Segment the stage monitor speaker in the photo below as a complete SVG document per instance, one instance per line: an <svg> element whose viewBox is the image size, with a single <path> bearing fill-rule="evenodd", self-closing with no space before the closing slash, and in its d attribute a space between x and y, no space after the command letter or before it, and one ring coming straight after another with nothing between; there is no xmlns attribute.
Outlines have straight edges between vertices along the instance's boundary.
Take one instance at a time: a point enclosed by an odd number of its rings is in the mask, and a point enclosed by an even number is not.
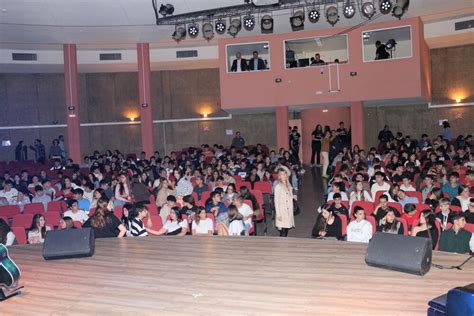
<svg viewBox="0 0 474 316"><path fill-rule="evenodd" d="M48 231L46 235L43 247L43 256L45 260L61 259L72 258L89 257L94 254L95 246L94 232L92 228L84 228L80 229L69 229Z"/></svg>
<svg viewBox="0 0 474 316"><path fill-rule="evenodd" d="M376 233L371 240L368 247L365 259L366 263L370 266L378 267L418 275L424 275L430 270L432 257L432 247L431 240L427 238L415 237L386 233Z"/></svg>

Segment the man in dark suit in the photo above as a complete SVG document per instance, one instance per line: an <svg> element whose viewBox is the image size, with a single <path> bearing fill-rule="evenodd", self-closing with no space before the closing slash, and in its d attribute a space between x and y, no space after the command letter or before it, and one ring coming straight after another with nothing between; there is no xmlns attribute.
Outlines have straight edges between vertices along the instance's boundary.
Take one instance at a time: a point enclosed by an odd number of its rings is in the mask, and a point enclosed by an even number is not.
<svg viewBox="0 0 474 316"><path fill-rule="evenodd" d="M253 53L253 58L249 60L249 65L248 67L250 71L259 70L264 70L266 69L264 61L260 58L258 57L258 53L259 52L255 51Z"/></svg>
<svg viewBox="0 0 474 316"><path fill-rule="evenodd" d="M246 60L241 58L241 53L239 52L236 53L236 58L233 62L231 68L231 72L238 72L247 71L248 69L247 61Z"/></svg>

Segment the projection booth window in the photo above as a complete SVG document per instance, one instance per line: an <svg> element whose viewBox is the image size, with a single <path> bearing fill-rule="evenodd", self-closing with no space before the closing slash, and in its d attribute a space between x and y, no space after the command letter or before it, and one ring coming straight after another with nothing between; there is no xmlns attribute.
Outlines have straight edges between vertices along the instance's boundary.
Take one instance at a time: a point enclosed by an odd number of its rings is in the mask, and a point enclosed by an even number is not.
<svg viewBox="0 0 474 316"><path fill-rule="evenodd" d="M404 26L395 28L363 31L362 33L363 49L363 54L364 62L379 61L394 59L408 58L412 57L412 45L411 26Z"/></svg>
<svg viewBox="0 0 474 316"><path fill-rule="evenodd" d="M256 43L234 44L226 46L227 56L227 71L236 73L250 71L262 71L270 69L270 50L268 42L258 42Z"/></svg>

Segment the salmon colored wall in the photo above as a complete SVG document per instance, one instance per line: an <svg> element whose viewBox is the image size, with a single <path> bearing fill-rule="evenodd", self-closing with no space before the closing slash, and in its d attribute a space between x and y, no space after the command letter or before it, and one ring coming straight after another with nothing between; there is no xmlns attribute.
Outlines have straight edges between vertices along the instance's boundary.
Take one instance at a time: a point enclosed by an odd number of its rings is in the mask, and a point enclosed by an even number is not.
<svg viewBox="0 0 474 316"><path fill-rule="evenodd" d="M374 100L423 97L422 85L420 51L422 38L421 21L418 17L381 23L370 23L348 33L349 55L349 64L340 64L340 82L341 92L329 93L329 66L284 69L284 52L283 41L290 39L333 35L342 32L342 28L331 28L315 31L306 31L283 34L262 35L248 38L223 39L219 40L220 82L222 109L228 109L319 104L338 102L350 102L354 100ZM412 25L412 58L394 60L363 63L362 50L362 31L399 26ZM226 44L250 43L268 41L270 46L270 62L271 70L258 72L232 73L227 72ZM349 72L357 72L357 76L351 77ZM278 78L282 79L281 83L274 82Z"/></svg>
<svg viewBox="0 0 474 316"><path fill-rule="evenodd" d="M421 64L420 63L421 69L421 76L422 92L422 96L427 100L431 100L431 61L430 50L426 42L423 38L424 34L424 26L421 22L419 29L420 37L422 39L419 44L420 44Z"/></svg>
<svg viewBox="0 0 474 316"><path fill-rule="evenodd" d="M321 124L322 126L329 125L333 129L337 129L339 126L339 122L344 122L345 128L349 130L351 121L350 107L329 107L327 112L323 112L324 108L318 108L302 110L301 112L302 138L303 162L309 165L311 157L311 142L312 138L311 135L317 124Z"/></svg>

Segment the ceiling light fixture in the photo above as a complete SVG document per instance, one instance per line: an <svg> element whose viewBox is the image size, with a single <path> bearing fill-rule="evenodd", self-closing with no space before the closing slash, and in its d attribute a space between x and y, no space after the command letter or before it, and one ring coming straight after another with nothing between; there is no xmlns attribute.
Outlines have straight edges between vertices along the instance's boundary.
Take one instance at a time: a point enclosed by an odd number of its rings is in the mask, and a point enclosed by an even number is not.
<svg viewBox="0 0 474 316"><path fill-rule="evenodd" d="M174 12L174 6L170 4L161 4L159 11L160 14L164 17L170 15L172 15Z"/></svg>
<svg viewBox="0 0 474 316"><path fill-rule="evenodd" d="M188 28L188 33L190 38L196 38L199 34L199 29L197 25L193 23L194 24L189 25Z"/></svg>
<svg viewBox="0 0 474 316"><path fill-rule="evenodd" d="M231 19L230 24L228 30L228 34L235 38L238 33L240 32L242 23L240 17L236 18Z"/></svg>
<svg viewBox="0 0 474 316"><path fill-rule="evenodd" d="M368 1L364 3L363 2L361 9L362 14L365 18L370 19L374 16L375 12L375 7L373 3L373 1Z"/></svg>
<svg viewBox="0 0 474 316"><path fill-rule="evenodd" d="M293 31L298 31L304 29L304 21L305 17L304 10L299 10L295 12L294 12L292 16L290 18L290 24Z"/></svg>
<svg viewBox="0 0 474 316"><path fill-rule="evenodd" d="M333 26L339 21L338 9L336 5L332 5L326 8L326 16L327 22Z"/></svg>
<svg viewBox="0 0 474 316"><path fill-rule="evenodd" d="M215 22L215 27L216 33L220 35L224 34L226 29L226 25L225 20L221 19L220 19Z"/></svg>
<svg viewBox="0 0 474 316"><path fill-rule="evenodd" d="M243 25L245 30L250 31L251 31L254 29L255 25L255 18L254 16L249 14L249 15L244 16L243 21Z"/></svg>
<svg viewBox="0 0 474 316"><path fill-rule="evenodd" d="M320 15L319 9L313 8L309 11L308 15L308 19L311 23L315 23L319 21Z"/></svg>
<svg viewBox="0 0 474 316"><path fill-rule="evenodd" d="M408 8L409 4L409 0L397 0L392 12L392 15L397 18L400 19L404 15Z"/></svg>
<svg viewBox="0 0 474 316"><path fill-rule="evenodd" d="M204 24L203 22L202 29L203 37L208 41L210 41L214 36L214 31L213 26L211 22L205 22Z"/></svg>
<svg viewBox="0 0 474 316"><path fill-rule="evenodd" d="M343 14L347 19L351 19L355 14L355 8L353 4L349 1L348 0L344 6L343 10Z"/></svg>
<svg viewBox="0 0 474 316"><path fill-rule="evenodd" d="M389 14L391 12L392 8L392 4L390 0L379 0L379 8L381 13L384 14Z"/></svg>
<svg viewBox="0 0 474 316"><path fill-rule="evenodd" d="M175 30L172 35L172 39L178 42L186 38L186 31L185 27L181 26L177 26L175 29Z"/></svg>
<svg viewBox="0 0 474 316"><path fill-rule="evenodd" d="M264 33L273 33L274 22L272 16L267 14L268 15L264 15L261 19L261 32Z"/></svg>

